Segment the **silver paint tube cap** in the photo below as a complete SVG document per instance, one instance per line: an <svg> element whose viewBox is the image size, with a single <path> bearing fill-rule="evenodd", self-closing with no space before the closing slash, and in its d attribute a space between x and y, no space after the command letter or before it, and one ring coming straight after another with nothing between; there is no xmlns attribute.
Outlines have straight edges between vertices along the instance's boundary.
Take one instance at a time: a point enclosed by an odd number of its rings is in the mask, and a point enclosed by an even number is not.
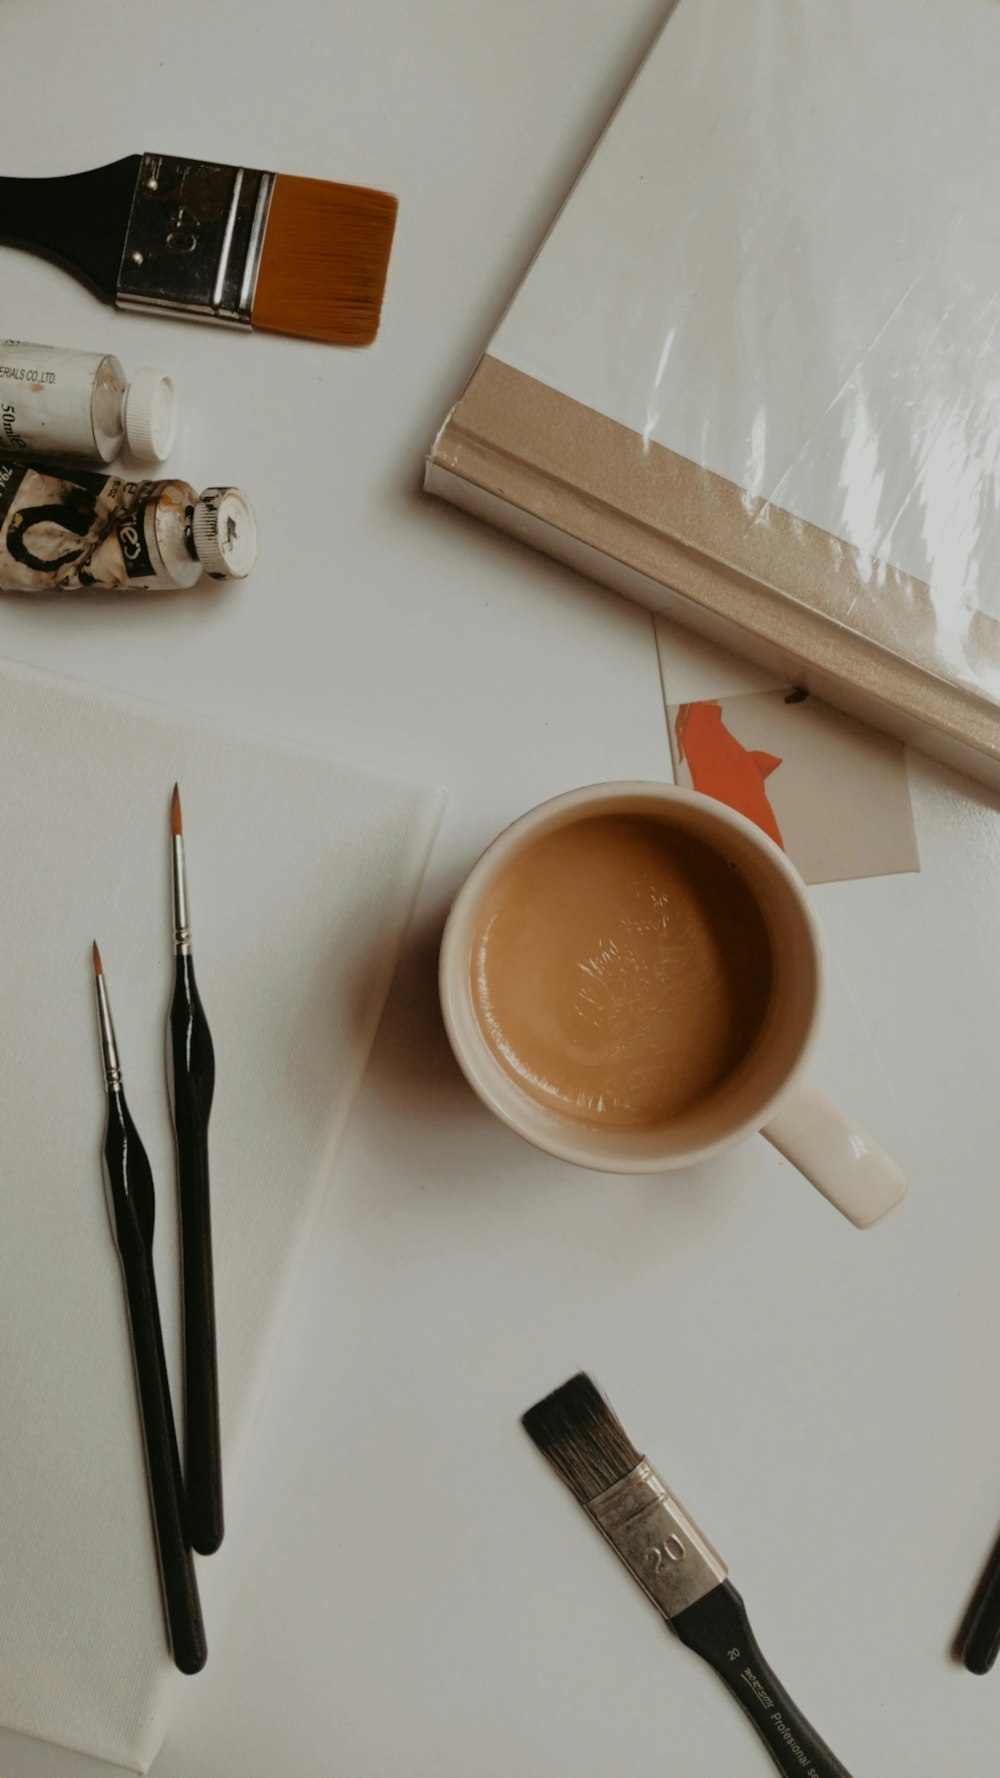
<svg viewBox="0 0 1000 1778"><path fill-rule="evenodd" d="M216 579L239 579L249 574L256 560L257 548L257 527L252 507L242 490L230 487L213 487L203 491L194 509L191 536L196 555L208 574Z"/></svg>

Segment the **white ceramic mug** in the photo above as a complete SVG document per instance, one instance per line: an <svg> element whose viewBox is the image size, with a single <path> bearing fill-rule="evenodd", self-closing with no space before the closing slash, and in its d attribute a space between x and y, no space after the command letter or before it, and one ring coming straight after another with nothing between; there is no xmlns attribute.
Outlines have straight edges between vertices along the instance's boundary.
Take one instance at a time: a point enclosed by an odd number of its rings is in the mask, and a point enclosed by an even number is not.
<svg viewBox="0 0 1000 1778"><path fill-rule="evenodd" d="M905 1179L896 1161L804 1078L823 1004L825 971L821 935L801 880L783 853L756 826L724 805L695 792L668 785L636 781L589 786L561 795L524 814L502 833L479 858L454 901L443 936L440 960L440 994L445 1024L455 1056L479 1098L516 1132L552 1155L589 1168L614 1173L648 1173L689 1166L724 1151L759 1130L855 1226L868 1226L892 1208L905 1193ZM648 1127L606 1128L564 1115L529 1096L502 1066L483 1034L474 1003L472 956L485 898L524 847L571 823L598 815L631 815L658 820L701 839L737 867L763 914L772 950L774 973L770 1003L763 1027L748 1057L716 1092L679 1115Z"/></svg>

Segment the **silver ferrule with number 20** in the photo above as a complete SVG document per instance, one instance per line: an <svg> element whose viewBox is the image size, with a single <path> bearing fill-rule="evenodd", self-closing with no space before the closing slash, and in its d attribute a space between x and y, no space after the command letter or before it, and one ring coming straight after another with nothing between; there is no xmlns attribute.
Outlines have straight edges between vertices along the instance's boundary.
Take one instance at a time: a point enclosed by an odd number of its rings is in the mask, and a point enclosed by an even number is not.
<svg viewBox="0 0 1000 1778"><path fill-rule="evenodd" d="M630 1473L587 1504L587 1511L661 1614L669 1621L723 1582L727 1576L725 1564L644 1458Z"/></svg>

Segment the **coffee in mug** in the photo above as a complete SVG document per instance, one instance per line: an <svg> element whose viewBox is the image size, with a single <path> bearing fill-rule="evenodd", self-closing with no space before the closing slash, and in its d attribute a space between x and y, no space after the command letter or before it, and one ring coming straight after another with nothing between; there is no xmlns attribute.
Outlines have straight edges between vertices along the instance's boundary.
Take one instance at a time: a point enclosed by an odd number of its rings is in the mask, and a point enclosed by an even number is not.
<svg viewBox="0 0 1000 1778"><path fill-rule="evenodd" d="M772 993L773 961L766 924L757 901L738 868L704 839L644 815L607 814L582 818L536 840L516 856L485 897L471 959L474 1001L481 1029L502 1067L531 1097L571 1117L608 1126L644 1126L675 1116L716 1092L748 1056L763 1026Z"/></svg>

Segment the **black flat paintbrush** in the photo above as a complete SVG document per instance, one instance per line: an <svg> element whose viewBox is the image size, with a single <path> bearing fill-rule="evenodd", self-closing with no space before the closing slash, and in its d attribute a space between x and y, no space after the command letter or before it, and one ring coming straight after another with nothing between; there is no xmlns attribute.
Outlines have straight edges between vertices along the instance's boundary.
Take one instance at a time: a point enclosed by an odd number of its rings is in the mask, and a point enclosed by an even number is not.
<svg viewBox="0 0 1000 1778"><path fill-rule="evenodd" d="M224 1531L209 1175L208 1132L215 1082L213 1042L195 981L191 944L182 815L179 791L175 784L171 810L175 981L168 1022L167 1064L175 1133L182 1258L185 1401L185 1455L187 1522L191 1544L200 1554L212 1554L220 1545Z"/></svg>
<svg viewBox="0 0 1000 1778"><path fill-rule="evenodd" d="M46 178L0 178L0 242L40 253L73 272L102 299L119 307L284 333L329 343L367 345L377 332L397 208L396 198L377 190L154 154L134 155L86 172Z"/></svg>
<svg viewBox="0 0 1000 1778"><path fill-rule="evenodd" d="M715 1669L758 1730L779 1770L790 1778L849 1778L849 1774L800 1713L759 1651L739 1595L729 1582L721 1560L645 1460L634 1449L616 1417L587 1375L580 1373L522 1416L526 1431L577 1498L675 1633Z"/></svg>
<svg viewBox="0 0 1000 1778"><path fill-rule="evenodd" d="M149 1162L124 1098L118 1055L100 954L95 942L93 951L102 1053L107 1092L107 1119L103 1156L109 1216L120 1259L130 1331L155 1537L169 1645L177 1667L184 1673L198 1672L205 1664L207 1650L196 1579L185 1526L181 1472L162 1337L152 1253L156 1197Z"/></svg>

